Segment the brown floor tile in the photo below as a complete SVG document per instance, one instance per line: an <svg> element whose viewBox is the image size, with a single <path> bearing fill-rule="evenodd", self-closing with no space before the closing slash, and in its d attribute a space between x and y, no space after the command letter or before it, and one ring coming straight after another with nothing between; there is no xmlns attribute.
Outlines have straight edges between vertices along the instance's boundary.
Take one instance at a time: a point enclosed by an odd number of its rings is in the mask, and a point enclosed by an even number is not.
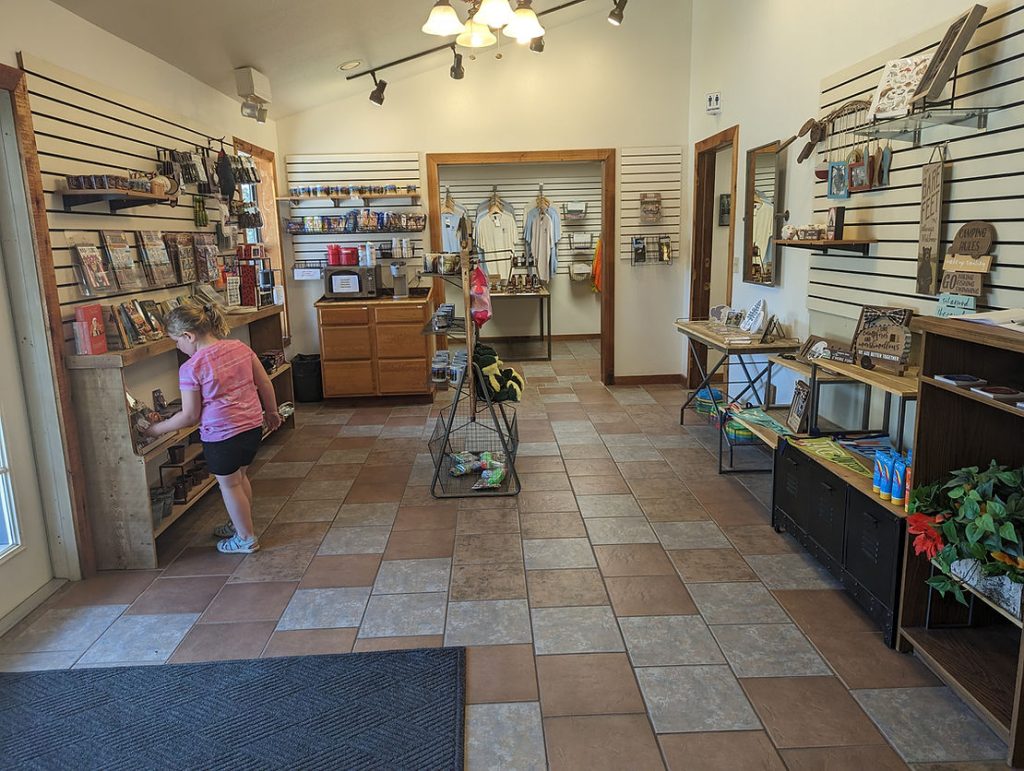
<svg viewBox="0 0 1024 771"><path fill-rule="evenodd" d="M405 485L411 472L411 468L394 468L390 469L378 466L364 466L357 476L356 483L369 483L381 485L400 482Z"/></svg>
<svg viewBox="0 0 1024 771"><path fill-rule="evenodd" d="M628 616L679 615L694 614L698 612L683 583L676 576L624 576L605 578L614 613L619 617Z"/></svg>
<svg viewBox="0 0 1024 771"><path fill-rule="evenodd" d="M557 512L545 513L520 513L520 518L522 538L527 539L554 538L587 537L585 525L581 516L576 512Z"/></svg>
<svg viewBox="0 0 1024 771"><path fill-rule="evenodd" d="M791 678L751 678L739 681L777 748L856 746L885 744L885 740L839 680L833 677L795 677Z"/></svg>
<svg viewBox="0 0 1024 771"><path fill-rule="evenodd" d="M660 477L643 479L630 480L629 485L635 497L639 499L663 499L668 498L685 499L690 496L689 488L678 478Z"/></svg>
<svg viewBox="0 0 1024 771"><path fill-rule="evenodd" d="M457 512L454 506L444 507L400 506L393 527L393 531L430 530L451 530L456 527L457 517Z"/></svg>
<svg viewBox="0 0 1024 771"><path fill-rule="evenodd" d="M531 570L526 573L531 607L559 607L609 605L609 600L599 569L563 569L561 570Z"/></svg>
<svg viewBox="0 0 1024 771"><path fill-rule="evenodd" d="M268 551L283 547L308 546L318 547L330 528L330 522L274 522L263 533L260 538L261 551Z"/></svg>
<svg viewBox="0 0 1024 771"><path fill-rule="evenodd" d="M380 554L365 554L363 555L330 555L318 556L313 559L305 573L298 588L303 589L372 586L376 577L381 558Z"/></svg>
<svg viewBox="0 0 1024 771"><path fill-rule="evenodd" d="M475 511L464 511L458 512L457 535L516 533L520 532L519 516L517 511L512 509L483 509Z"/></svg>
<svg viewBox="0 0 1024 771"><path fill-rule="evenodd" d="M285 479L251 479L250 481L253 492L254 498L288 496L292 495L295 491L302 483L302 479L289 478Z"/></svg>
<svg viewBox="0 0 1024 771"><path fill-rule="evenodd" d="M269 640L277 622L271 621L223 624L202 624L194 626L183 639L167 662L171 664L179 663L249 659L258 658Z"/></svg>
<svg viewBox="0 0 1024 771"><path fill-rule="evenodd" d="M560 446L560 454L564 460L588 460L611 459L610 453L605 445L601 444L569 445L564 445Z"/></svg>
<svg viewBox="0 0 1024 771"><path fill-rule="evenodd" d="M452 505L450 500L437 499L432 496L429 485L408 485L401 501L402 507L411 506L429 506L441 508L448 508ZM467 508L475 508L479 506L479 501L475 499L465 499L468 503L475 504Z"/></svg>
<svg viewBox="0 0 1024 771"><path fill-rule="evenodd" d="M518 532L509 534L493 534L457 535L455 543L454 564L494 564L522 562L522 543Z"/></svg>
<svg viewBox="0 0 1024 771"><path fill-rule="evenodd" d="M397 426L407 427L424 426L426 416L395 416L393 415L387 419L385 426L393 427Z"/></svg>
<svg viewBox="0 0 1024 771"><path fill-rule="evenodd" d="M46 603L48 608L65 608L95 605L132 604L161 575L160 571L152 570L134 571L104 571L91 578L67 584ZM230 564L226 567L225 574L230 573L233 568Z"/></svg>
<svg viewBox="0 0 1024 771"><path fill-rule="evenodd" d="M363 408L356 411L348 421L346 425L385 425L391 414L391 408Z"/></svg>
<svg viewBox="0 0 1024 771"><path fill-rule="evenodd" d="M571 477L573 491L577 495L620 494L629 493L629 488L623 478L617 474L604 476L581 476Z"/></svg>
<svg viewBox="0 0 1024 771"><path fill-rule="evenodd" d="M342 481L355 480L359 472L362 468L362 464L350 463L344 464L321 464L315 465L306 478L307 480L322 481Z"/></svg>
<svg viewBox="0 0 1024 771"><path fill-rule="evenodd" d="M297 587L297 582L259 582L255 583L235 583L226 585L200 619L200 623L227 623L257 621L278 621Z"/></svg>
<svg viewBox="0 0 1024 771"><path fill-rule="evenodd" d="M351 653L358 629L353 628L337 628L333 629L313 629L280 631L274 632L261 657L322 655L320 654L340 654Z"/></svg>
<svg viewBox="0 0 1024 771"><path fill-rule="evenodd" d="M889 746L869 746L867 747L838 747L815 749L787 749L780 753L790 771L818 771L822 769L829 771L861 771L868 768L874 771L902 771L909 768ZM954 767L942 763L941 768L951 771L964 768L958 764Z"/></svg>
<svg viewBox="0 0 1024 771"><path fill-rule="evenodd" d="M534 473L519 473L523 492L566 491L571 489L568 476L563 472L544 472Z"/></svg>
<svg viewBox="0 0 1024 771"><path fill-rule="evenodd" d="M220 554L215 548L205 547L190 547L183 550L175 560L171 562L163 573L163 577L173 577L211 575L231 575L243 560L245 555Z"/></svg>
<svg viewBox="0 0 1024 771"><path fill-rule="evenodd" d="M694 521L703 521L711 519L708 513L692 496L681 496L673 498L639 498L638 502L649 520L653 522Z"/></svg>
<svg viewBox="0 0 1024 771"><path fill-rule="evenodd" d="M627 768L636 771L651 771L664 768L658 750L657 742L645 715L598 715L545 718L543 722L549 767L553 771L575 771L579 769L590 771L620 771Z"/></svg>
<svg viewBox="0 0 1024 771"><path fill-rule="evenodd" d="M531 513L538 512L570 512L579 511L575 497L571 491L538 491L534 492L524 491L518 497L518 507L521 512Z"/></svg>
<svg viewBox="0 0 1024 771"><path fill-rule="evenodd" d="M381 482L365 482L357 480L351 486L345 498L345 503L364 503L395 502L402 501L406 488L406 483L402 481L379 483Z"/></svg>
<svg viewBox="0 0 1024 771"><path fill-rule="evenodd" d="M500 564L466 564L453 566L449 597L450 601L513 599L527 599L527 590L524 568L521 559L518 563Z"/></svg>
<svg viewBox="0 0 1024 771"><path fill-rule="evenodd" d="M457 507L458 511L475 511L486 508L490 510L499 509L507 509L518 510L517 496L506 496L508 497L480 498L466 498L458 499ZM443 504L450 507L451 500Z"/></svg>
<svg viewBox="0 0 1024 771"><path fill-rule="evenodd" d="M545 428L524 428L520 430L520 441L525 442L555 442L555 435L549 426Z"/></svg>
<svg viewBox="0 0 1024 771"><path fill-rule="evenodd" d="M580 404L570 403L548 403L544 405L549 418L556 420L582 420L586 418L586 413Z"/></svg>
<svg viewBox="0 0 1024 771"><path fill-rule="evenodd" d="M657 544L629 544L627 545L611 545L595 546L594 550L600 570L605 577L628 576L655 576L660 575L675 576L676 570L661 546Z"/></svg>
<svg viewBox="0 0 1024 771"><path fill-rule="evenodd" d="M802 550L796 540L784 534L776 533L772 525L746 525L724 528L724 532L739 553L743 555L766 555L798 552Z"/></svg>
<svg viewBox="0 0 1024 771"><path fill-rule="evenodd" d="M777 590L772 592L777 600L807 634L822 632L839 634L868 633L877 631L872 622L847 593L841 590Z"/></svg>
<svg viewBox="0 0 1024 771"><path fill-rule="evenodd" d="M693 550L671 550L667 553L679 572L684 582L690 583L753 581L758 580L756 575L742 557L733 549L695 549Z"/></svg>
<svg viewBox="0 0 1024 771"><path fill-rule="evenodd" d="M311 439L334 438L343 424L308 424L291 432L294 435L287 439L286 445L299 444Z"/></svg>
<svg viewBox="0 0 1024 771"><path fill-rule="evenodd" d="M418 636L383 638L358 638L353 645L353 652L379 651L386 650L401 650L421 648L438 648L443 646L443 636Z"/></svg>
<svg viewBox="0 0 1024 771"><path fill-rule="evenodd" d="M524 457L517 457L515 463L516 470L518 474L535 473L557 473L564 472L567 464L564 464L561 458L557 456L528 456ZM553 438L545 441L554 441Z"/></svg>
<svg viewBox="0 0 1024 771"><path fill-rule="evenodd" d="M466 702L470 704L533 701L538 700L538 689L533 648L531 644L519 645L473 646L466 648Z"/></svg>
<svg viewBox="0 0 1024 771"><path fill-rule="evenodd" d="M411 530L391 533L384 555L384 559L392 560L407 559L442 558L452 557L454 549L455 530Z"/></svg>
<svg viewBox="0 0 1024 771"><path fill-rule="evenodd" d="M718 502L701 501L710 516L720 527L728 527L748 525L770 525L770 511L753 497L749 496L746 500L737 499Z"/></svg>
<svg viewBox="0 0 1024 771"><path fill-rule="evenodd" d="M676 479L677 475L670 465L665 461L629 461L617 464L618 472L628 481L656 478L665 478Z"/></svg>
<svg viewBox="0 0 1024 771"><path fill-rule="evenodd" d="M227 575L173 578L162 578L155 581L132 605L126 612L126 615L142 615L184 613L202 613L225 584Z"/></svg>
<svg viewBox="0 0 1024 771"><path fill-rule="evenodd" d="M299 581L303 576L317 550L317 546L290 546L272 550L263 550L246 556L229 579L229 582L272 581Z"/></svg>
<svg viewBox="0 0 1024 771"><path fill-rule="evenodd" d="M546 717L573 715L644 713L645 707L628 656L623 653L603 653L599 654L551 655L537 657L537 670L542 714Z"/></svg>
<svg viewBox="0 0 1024 771"><path fill-rule="evenodd" d="M301 522L333 522L341 505L341 501L317 500L315 501L289 501L278 511L273 524Z"/></svg>
<svg viewBox="0 0 1024 771"><path fill-rule="evenodd" d="M635 422L627 418L611 422L598 424L597 428L600 434L604 435L629 434L640 433L640 429Z"/></svg>
<svg viewBox="0 0 1024 771"><path fill-rule="evenodd" d="M565 461L565 468L570 477L618 475L619 471L614 461L607 459L591 459L589 460L571 460Z"/></svg>
<svg viewBox="0 0 1024 771"><path fill-rule="evenodd" d="M670 771L688 771L699 768L703 771L731 771L743 769L757 769L761 771L785 771L786 767L764 731L724 731L711 733L665 734L658 737Z"/></svg>
<svg viewBox="0 0 1024 771"><path fill-rule="evenodd" d="M272 462L288 462L317 461L330 444L329 438L321 441L310 440L299 443L289 443L273 456Z"/></svg>
<svg viewBox="0 0 1024 771"><path fill-rule="evenodd" d="M888 648L884 643L880 632L862 632L856 633L824 631L808 633L811 640L849 689L897 688L937 686L941 684L917 658Z"/></svg>

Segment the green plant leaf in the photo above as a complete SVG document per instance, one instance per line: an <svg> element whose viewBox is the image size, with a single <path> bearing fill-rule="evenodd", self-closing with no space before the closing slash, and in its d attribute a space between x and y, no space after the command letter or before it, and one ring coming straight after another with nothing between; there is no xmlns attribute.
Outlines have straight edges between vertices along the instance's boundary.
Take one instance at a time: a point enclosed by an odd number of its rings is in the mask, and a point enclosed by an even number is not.
<svg viewBox="0 0 1024 771"><path fill-rule="evenodd" d="M991 513L987 512L985 514L977 518L978 526L985 531L991 533L996 533L997 529L993 517Z"/></svg>
<svg viewBox="0 0 1024 771"><path fill-rule="evenodd" d="M984 534L984 530L974 521L967 524L965 533L970 544L975 545L981 539Z"/></svg>
<svg viewBox="0 0 1024 771"><path fill-rule="evenodd" d="M1012 522L1004 522L999 529L999 535L1004 539L1016 543L1020 543L1015 529Z"/></svg>
<svg viewBox="0 0 1024 771"><path fill-rule="evenodd" d="M957 528L953 520L946 520L941 526L943 535L947 543L954 544L960 543L961 539L960 533Z"/></svg>
<svg viewBox="0 0 1024 771"><path fill-rule="evenodd" d="M965 493L963 486L957 486L950 490L947 494L950 499L957 500L963 497Z"/></svg>

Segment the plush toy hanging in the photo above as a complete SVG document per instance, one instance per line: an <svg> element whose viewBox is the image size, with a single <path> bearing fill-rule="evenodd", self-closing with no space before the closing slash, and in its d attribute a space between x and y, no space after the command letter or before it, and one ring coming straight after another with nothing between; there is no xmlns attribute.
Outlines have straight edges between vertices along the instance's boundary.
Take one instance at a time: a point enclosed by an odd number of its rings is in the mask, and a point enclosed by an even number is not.
<svg viewBox="0 0 1024 771"><path fill-rule="evenodd" d="M233 198L236 188L236 183L233 169L231 165L230 160L223 148L222 148L218 155L216 169L222 197L228 200Z"/></svg>
<svg viewBox="0 0 1024 771"><path fill-rule="evenodd" d="M491 318L492 314L491 302L487 277L483 270L478 266L473 271L471 278L471 294L470 298L471 316L474 324L479 328Z"/></svg>
<svg viewBox="0 0 1024 771"><path fill-rule="evenodd" d="M483 380L480 384L480 388L486 388L492 402L509 401L520 401L525 382L522 376L510 368L506 367L493 348L479 343L474 348L474 364L478 366L483 375Z"/></svg>

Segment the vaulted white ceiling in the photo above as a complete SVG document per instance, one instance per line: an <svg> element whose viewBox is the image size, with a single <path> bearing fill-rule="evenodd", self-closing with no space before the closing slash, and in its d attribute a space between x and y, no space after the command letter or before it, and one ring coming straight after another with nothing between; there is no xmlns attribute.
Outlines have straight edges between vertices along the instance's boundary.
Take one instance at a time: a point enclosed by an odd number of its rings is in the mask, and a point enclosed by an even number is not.
<svg viewBox="0 0 1024 771"><path fill-rule="evenodd" d="M446 42L420 31L434 0L187 0L53 0L69 11L158 57L232 97L236 96L233 69L251 65L269 77L273 96L270 117L278 118L369 89L369 80L347 81L337 65L349 60L362 59L363 65L358 72ZM587 13L608 13L612 0L591 0L542 18L544 26L551 30ZM389 82L423 70L449 66L451 60L442 53L386 71ZM533 7L539 12L559 5L565 0L535 0ZM466 16L466 0L453 0L463 20ZM516 46L505 37L500 45Z"/></svg>

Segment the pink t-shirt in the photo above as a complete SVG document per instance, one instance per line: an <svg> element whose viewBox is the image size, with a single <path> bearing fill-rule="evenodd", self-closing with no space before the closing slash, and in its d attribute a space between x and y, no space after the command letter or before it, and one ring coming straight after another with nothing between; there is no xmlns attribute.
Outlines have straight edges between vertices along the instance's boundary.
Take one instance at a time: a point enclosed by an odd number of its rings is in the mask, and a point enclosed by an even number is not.
<svg viewBox="0 0 1024 771"><path fill-rule="evenodd" d="M202 402L200 424L200 436L204 442L222 441L245 431L261 426L263 422L262 407L253 377L253 365L258 362L253 351L241 341L228 339L219 341L199 350L179 368L179 386L182 391L200 391Z"/></svg>

